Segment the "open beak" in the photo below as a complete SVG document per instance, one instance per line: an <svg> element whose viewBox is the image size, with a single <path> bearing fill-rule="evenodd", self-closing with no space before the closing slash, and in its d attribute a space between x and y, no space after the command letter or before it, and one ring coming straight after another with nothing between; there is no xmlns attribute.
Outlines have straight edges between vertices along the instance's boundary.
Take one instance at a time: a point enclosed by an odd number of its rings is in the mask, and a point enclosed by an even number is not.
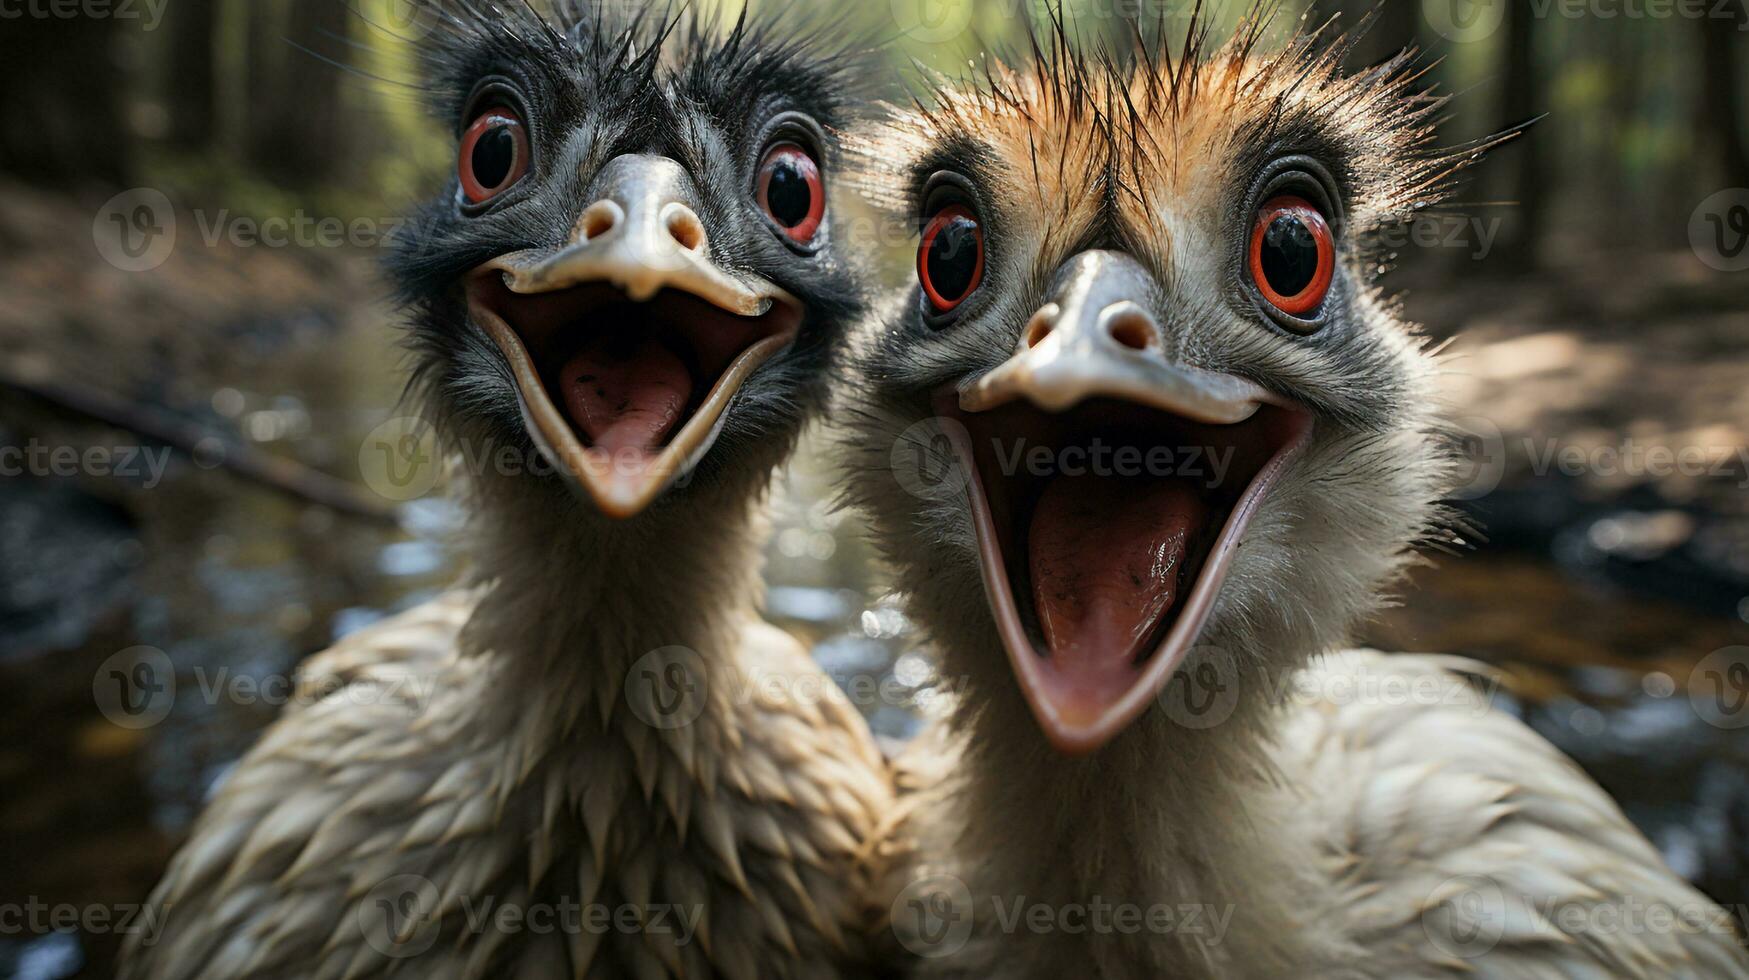
<svg viewBox="0 0 1749 980"><path fill-rule="evenodd" d="M720 433L729 403L755 370L794 342L804 313L801 302L775 284L755 276L728 272L714 263L689 177L673 159L628 154L610 161L598 178L599 198L582 211L564 247L505 254L482 265L467 276L467 296L472 320L498 345L514 375L525 425L533 441L579 492L607 516L621 520L637 515L703 459Z"/></svg>
<svg viewBox="0 0 1749 980"><path fill-rule="evenodd" d="M1177 363L1149 306L1159 290L1151 275L1132 257L1095 249L1067 262L1050 299L1031 319L1015 356L967 386L940 392L936 409L964 424L965 436L954 441L966 467L987 596L1020 686L1047 737L1060 751L1080 755L1106 744L1148 708L1183 663L1206 622L1248 522L1291 456L1307 442L1312 426L1311 414L1246 380Z"/></svg>

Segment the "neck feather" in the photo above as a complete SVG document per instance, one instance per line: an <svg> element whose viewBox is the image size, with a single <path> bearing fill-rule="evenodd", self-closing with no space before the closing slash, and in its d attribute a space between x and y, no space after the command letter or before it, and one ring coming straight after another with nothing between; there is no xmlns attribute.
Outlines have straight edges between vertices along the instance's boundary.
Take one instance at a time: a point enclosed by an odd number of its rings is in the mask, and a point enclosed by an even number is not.
<svg viewBox="0 0 1749 980"><path fill-rule="evenodd" d="M761 597L760 552L764 523L755 516L754 494L721 494L655 509L629 522L611 522L585 510L557 488L542 485L486 498L476 512L473 580L483 596L461 639L465 654L494 656L508 692L499 702L536 752L639 720L627 718L626 678L633 665L657 650L690 649L704 668L735 654L743 622L755 612ZM713 700L698 724L709 726L723 714Z"/></svg>
<svg viewBox="0 0 1749 980"><path fill-rule="evenodd" d="M1211 969L1239 977L1284 975L1291 965L1327 959L1312 919L1321 894L1314 877L1319 860L1316 839L1291 817L1304 809L1292 804L1293 779L1273 768L1271 746L1276 714L1265 697L1242 698L1225 722L1202 730L1181 725L1157 705L1109 745L1086 757L1065 757L1047 744L1009 671L970 670L968 643L955 643L947 665L969 668L963 675L996 681L965 692L951 719L964 753L939 812L952 837L934 843L982 867L980 889L1010 902L1073 904L1094 901L1150 907L1195 907L1225 923L1225 942L1209 944L1207 934L1143 942L1137 955L1153 958L1160 969L1202 975ZM1005 654L991 637L975 656L981 664L1006 666ZM1242 945L1241 963L1227 959Z"/></svg>

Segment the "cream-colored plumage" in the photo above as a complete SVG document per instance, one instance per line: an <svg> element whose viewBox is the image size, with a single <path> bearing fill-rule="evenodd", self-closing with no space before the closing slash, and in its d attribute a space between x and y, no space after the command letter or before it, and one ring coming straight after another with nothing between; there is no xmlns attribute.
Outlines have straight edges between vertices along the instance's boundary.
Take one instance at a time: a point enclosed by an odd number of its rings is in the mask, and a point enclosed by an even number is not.
<svg viewBox="0 0 1749 980"><path fill-rule="evenodd" d="M1355 625L1382 606L1423 540L1454 544L1457 525L1439 504L1456 484L1433 353L1374 281L1384 265L1376 236L1442 201L1453 173L1479 158L1482 146L1444 154L1430 145L1441 100L1416 92L1413 55L1346 75L1344 42L1301 30L1270 51L1257 21L1216 51L1194 19L1185 45L1154 36L1141 50L1099 57L1081 50L1060 23L1033 63L938 85L931 104L896 111L891 135L869 149L878 194L926 223L948 202L977 223L978 276L952 311L913 291L893 297L864 336L845 419L850 499L861 506L953 694L931 734L898 763L901 798L878 852L890 865L879 892L911 976L934 978L1332 978L1336 980L1749 978L1749 964L1729 915L1677 878L1604 792L1558 751L1476 693L1475 666L1449 658L1345 652ZM1026 675L1065 655L1001 601L1040 616L1037 594L993 592L1038 563L1038 501L1075 476L1050 450L1102 437L1109 445L1232 446L1268 427L1274 411L1307 420L1303 440L1258 487L1220 578L1186 571L1170 588L1212 597L1191 642L1169 624L1142 650L1067 649L1142 672L1165 661L1171 680L1104 737L1062 745L1071 726ZM1246 257L1267 202L1289 193L1329 223L1333 256L1329 291L1308 319L1272 314ZM1098 524L1110 487L1079 518L1105 550L1159 532L1132 508L1115 530ZM1036 478L1000 463L1038 445L1063 468ZM1230 417L1196 414L1241 403L1199 383L1259 393ZM1130 474L1125 493L1199 473ZM1055 566L1096 578L1098 554ZM929 252L919 268L952 273L951 257ZM988 411L993 376L1015 400ZM1191 545L1162 544L1156 554L1190 562Z"/></svg>
<svg viewBox="0 0 1749 980"><path fill-rule="evenodd" d="M1611 799L1553 747L1490 701L1495 682L1482 667L1452 658L1351 651L1322 658L1289 681L1262 763L1269 768L1233 792L1217 792L1219 811L1207 826L1185 826L1213 802L1138 788L1111 794L1090 788L1127 774L1129 760L1042 760L1029 751L973 753L943 725L899 761L906 813L886 842L900 865L886 885L902 946L914 952L913 976L1044 978L1077 975L1091 962L1108 978L1305 976L1351 980L1525 980L1729 980L1749 976L1731 914L1675 877ZM1015 913L1020 909L1135 908L1172 910L1165 929L1118 930L1070 932L1067 918L1036 933ZM906 902L941 889L943 880L966 884L954 906L973 926L964 936L929 930L943 924L909 915Z"/></svg>
<svg viewBox="0 0 1749 980"><path fill-rule="evenodd" d="M791 637L751 616L752 575L719 592L730 601L695 624L673 617L673 605L623 595L594 603L531 570L432 602L355 635L305 665L298 701L225 780L150 901L166 908L164 934L154 945L131 948L126 977L832 977L859 975L869 918L852 874L856 853L891 802L882 762L863 723ZM676 646L696 651L683 665L686 703L670 720L649 710L631 666L645 651ZM749 559L746 531L697 535L718 548L710 573ZM640 910L634 928L592 926L580 913L562 920L569 906ZM531 909L528 928L491 925L502 906ZM682 594L701 579L678 572L648 584ZM547 609L538 629L511 628L526 603ZM392 941L387 900L411 931ZM537 932L534 915L550 915L555 927Z"/></svg>

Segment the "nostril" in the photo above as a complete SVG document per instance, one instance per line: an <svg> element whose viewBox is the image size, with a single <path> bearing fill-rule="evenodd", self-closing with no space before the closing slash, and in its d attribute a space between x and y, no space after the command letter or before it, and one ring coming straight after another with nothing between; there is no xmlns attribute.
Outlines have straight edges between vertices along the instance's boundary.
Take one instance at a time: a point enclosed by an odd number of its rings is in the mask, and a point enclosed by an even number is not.
<svg viewBox="0 0 1749 980"><path fill-rule="evenodd" d="M609 201L600 201L586 209L581 220L584 241L593 240L611 231L617 226L620 212L618 206Z"/></svg>
<svg viewBox="0 0 1749 980"><path fill-rule="evenodd" d="M1110 336L1121 345L1132 350L1145 351L1157 345L1157 339L1153 324L1142 314L1135 312L1126 312L1113 317L1107 322L1107 329Z"/></svg>
<svg viewBox="0 0 1749 980"><path fill-rule="evenodd" d="M680 247L688 251L696 252L702 249L705 243L705 231L701 221L692 210L683 206L674 206L669 212L666 222L668 232Z"/></svg>
<svg viewBox="0 0 1749 980"><path fill-rule="evenodd" d="M1025 345L1029 349L1035 348L1049 336L1055 327L1058 310L1055 304L1049 304L1034 314L1024 332Z"/></svg>

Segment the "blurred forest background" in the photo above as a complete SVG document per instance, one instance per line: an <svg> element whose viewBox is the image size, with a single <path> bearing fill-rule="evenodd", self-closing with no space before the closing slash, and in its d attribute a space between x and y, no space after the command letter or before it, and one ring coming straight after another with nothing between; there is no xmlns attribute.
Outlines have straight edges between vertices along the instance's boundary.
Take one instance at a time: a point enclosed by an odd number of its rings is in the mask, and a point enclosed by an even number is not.
<svg viewBox="0 0 1749 980"><path fill-rule="evenodd" d="M272 683L339 636L436 593L455 574L454 513L439 491L409 499L373 478L367 445L385 421L403 415L394 316L375 266L408 203L437 189L452 167L453 136L423 114L411 54L429 20L409 0L154 0L74 4L72 16L29 14L52 4L18 0L0 22L0 323L0 447L74 448L84 462L65 473L48 463L0 479L0 901L75 910L74 919L0 931L0 977L107 976L119 938L108 918L144 897L209 789L284 703ZM1389 282L1453 354L1448 396L1466 417L1476 478L1461 504L1484 530L1469 553L1439 557L1366 639L1384 648L1458 652L1500 664L1510 680L1507 703L1609 787L1676 868L1725 902L1749 903L1749 748L1737 722L1706 707L1703 679L1748 674L1749 617L1749 11L1742 0L1663 5L1611 0L1325 0L1314 15L1350 27L1377 16L1351 60L1365 66L1411 44L1425 52L1428 83L1455 94L1443 138L1452 144L1546 115L1528 136L1495 153L1453 205L1405 230ZM848 516L830 507L830 462L813 446L780 482L768 571L771 617L805 638L834 673L888 675L926 696L929 671ZM1041 0L843 0L843 14L890 54L889 95L902 99L918 64L953 74L1017 43L1049 10ZM143 657L166 660L183 693L148 719L117 712L106 678ZM1126 13L1188 19L1178 0L1065 0L1065 19L1085 37L1124 38ZM910 734L916 714L892 704L866 706L884 738ZM1657 450L1700 452L1705 467L1659 466ZM1217 33L1239 20L1244 3L1209 3ZM885 266L896 283L910 266L898 245ZM1307 4L1284 0L1277 22L1286 30ZM738 2L702 5L732 17Z"/></svg>

